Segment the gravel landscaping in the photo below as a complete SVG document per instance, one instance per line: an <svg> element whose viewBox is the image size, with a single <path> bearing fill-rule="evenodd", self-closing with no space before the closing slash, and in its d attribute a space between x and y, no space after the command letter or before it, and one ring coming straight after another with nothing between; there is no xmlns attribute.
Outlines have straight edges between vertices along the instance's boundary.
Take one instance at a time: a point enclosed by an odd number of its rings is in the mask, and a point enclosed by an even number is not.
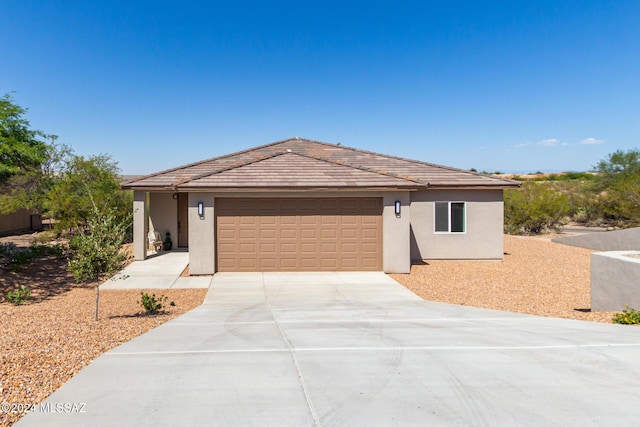
<svg viewBox="0 0 640 427"><path fill-rule="evenodd" d="M48 257L25 267L19 272L0 271L0 302L7 291L25 283L33 290L32 298L25 305L15 306L4 300L0 305L0 402L37 404L101 354L201 304L206 293L205 289L183 290L160 290L148 291L166 295L175 305L167 305L165 313L154 316L143 315L139 304L140 290L104 290L100 292L100 319L94 321L95 299L94 284L76 285L66 270L66 261L53 257ZM538 315L606 322L611 322L612 313L590 313L589 261L592 251L551 242L549 238L505 236L505 256L503 261L430 261L412 267L411 274L392 274L393 278L426 300L436 301ZM23 415L0 413L0 425L10 425Z"/></svg>
<svg viewBox="0 0 640 427"><path fill-rule="evenodd" d="M149 290L148 293L163 294L168 297L165 313L152 316L142 315L143 310L139 304L140 290L100 290L99 321L94 320L95 308L95 284L76 285L66 270L66 261L52 256L36 261L16 273L0 269L0 385L0 403L19 404L36 404L40 402L101 354L152 329L157 326L201 304L206 293L206 289L180 290ZM7 290L14 289L23 283L33 291L30 299L25 305L15 306L3 300ZM0 426L10 426L24 414L0 412ZM168 305L172 301L175 305Z"/></svg>
<svg viewBox="0 0 640 427"><path fill-rule="evenodd" d="M590 312L590 254L595 251L550 242L551 236L541 237L504 236L504 261L425 261L424 265L413 265L410 274L391 274L393 278L426 300L545 316L604 322L611 322L612 313L602 312Z"/></svg>

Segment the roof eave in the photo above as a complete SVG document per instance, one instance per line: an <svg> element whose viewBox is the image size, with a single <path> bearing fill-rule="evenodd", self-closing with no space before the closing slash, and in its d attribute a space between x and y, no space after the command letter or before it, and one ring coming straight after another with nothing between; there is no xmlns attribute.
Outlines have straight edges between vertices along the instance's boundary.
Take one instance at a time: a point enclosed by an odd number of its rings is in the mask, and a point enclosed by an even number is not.
<svg viewBox="0 0 640 427"><path fill-rule="evenodd" d="M466 189L475 190L498 189L511 189L520 187L522 183L509 184L511 183L491 184L481 184L477 185L454 184L435 184L431 183L428 187L431 189Z"/></svg>

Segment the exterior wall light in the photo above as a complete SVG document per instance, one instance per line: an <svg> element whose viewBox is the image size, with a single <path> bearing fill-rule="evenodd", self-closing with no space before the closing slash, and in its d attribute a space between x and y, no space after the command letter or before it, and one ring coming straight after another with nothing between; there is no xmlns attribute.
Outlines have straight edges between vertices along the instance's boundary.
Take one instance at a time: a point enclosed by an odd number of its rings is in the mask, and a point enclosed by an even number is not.
<svg viewBox="0 0 640 427"><path fill-rule="evenodd" d="M401 210L401 202L399 201L395 201L395 212L396 216L400 216Z"/></svg>
<svg viewBox="0 0 640 427"><path fill-rule="evenodd" d="M172 198L175 200L179 199L178 198L178 194L179 193L175 192L172 194Z"/></svg>
<svg viewBox="0 0 640 427"><path fill-rule="evenodd" d="M205 217L204 216L204 205L202 201L198 202L197 207L198 216L201 218Z"/></svg>

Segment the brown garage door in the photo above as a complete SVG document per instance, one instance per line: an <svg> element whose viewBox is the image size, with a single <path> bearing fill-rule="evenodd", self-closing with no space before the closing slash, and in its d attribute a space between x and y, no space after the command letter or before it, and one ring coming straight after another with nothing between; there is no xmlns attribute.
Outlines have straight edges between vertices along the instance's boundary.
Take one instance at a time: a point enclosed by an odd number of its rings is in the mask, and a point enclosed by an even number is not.
<svg viewBox="0 0 640 427"><path fill-rule="evenodd" d="M266 198L248 199L223 198L216 200L217 271L382 271L382 198L324 198L302 199L285 198L271 199Z"/></svg>

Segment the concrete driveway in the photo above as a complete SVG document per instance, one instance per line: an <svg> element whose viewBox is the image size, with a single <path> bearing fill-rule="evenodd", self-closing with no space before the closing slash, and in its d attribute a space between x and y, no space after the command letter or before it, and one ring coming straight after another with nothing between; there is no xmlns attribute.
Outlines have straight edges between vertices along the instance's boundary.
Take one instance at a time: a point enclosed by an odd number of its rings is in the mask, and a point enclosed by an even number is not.
<svg viewBox="0 0 640 427"><path fill-rule="evenodd" d="M259 273L251 274L216 274L204 305L101 356L46 400L44 406L22 419L18 426L173 426L178 425L245 426L404 426L631 425L637 422L640 405L640 328L529 316L457 306L425 302L382 273Z"/></svg>

